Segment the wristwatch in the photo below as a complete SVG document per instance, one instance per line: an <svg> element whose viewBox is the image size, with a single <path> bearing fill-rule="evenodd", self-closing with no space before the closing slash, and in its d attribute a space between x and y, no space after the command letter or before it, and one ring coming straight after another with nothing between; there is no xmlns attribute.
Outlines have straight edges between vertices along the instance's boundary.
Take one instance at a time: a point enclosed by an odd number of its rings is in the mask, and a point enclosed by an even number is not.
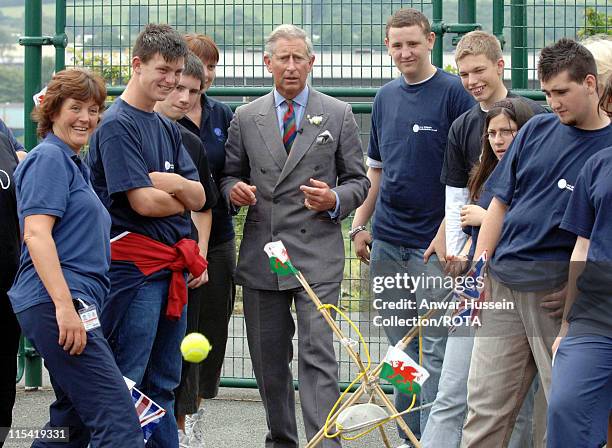
<svg viewBox="0 0 612 448"><path fill-rule="evenodd" d="M348 236L351 241L354 241L355 236L360 232L368 229L365 227L367 226L361 225L354 228L353 228L348 232Z"/></svg>

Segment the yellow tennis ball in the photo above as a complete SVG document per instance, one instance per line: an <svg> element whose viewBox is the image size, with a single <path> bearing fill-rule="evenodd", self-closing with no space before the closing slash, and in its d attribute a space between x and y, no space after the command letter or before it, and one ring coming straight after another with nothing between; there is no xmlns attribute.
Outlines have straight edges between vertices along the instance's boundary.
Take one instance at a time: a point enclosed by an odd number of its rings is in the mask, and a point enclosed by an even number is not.
<svg viewBox="0 0 612 448"><path fill-rule="evenodd" d="M212 347L208 340L203 334L193 332L185 336L180 346L182 355L186 362L198 363L204 360L208 355Z"/></svg>

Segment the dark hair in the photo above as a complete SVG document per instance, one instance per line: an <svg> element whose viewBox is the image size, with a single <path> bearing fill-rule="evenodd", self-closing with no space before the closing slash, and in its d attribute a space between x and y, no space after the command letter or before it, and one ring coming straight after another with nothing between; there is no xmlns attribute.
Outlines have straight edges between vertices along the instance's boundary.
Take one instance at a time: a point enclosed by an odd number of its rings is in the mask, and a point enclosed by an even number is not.
<svg viewBox="0 0 612 448"><path fill-rule="evenodd" d="M181 76L190 76L200 80L201 84L201 89L204 88L205 83L204 72L204 67L202 62L193 52L189 51L185 59L184 69Z"/></svg>
<svg viewBox="0 0 612 448"><path fill-rule="evenodd" d="M547 81L567 70L570 80L578 83L582 83L588 74L592 75L597 78L597 67L593 55L582 45L571 39L563 38L557 42L542 49L539 59L537 68L539 81Z"/></svg>
<svg viewBox="0 0 612 448"><path fill-rule="evenodd" d="M388 18L385 31L385 36L388 38L390 28L398 28L415 26L416 25L420 27L426 36L431 32L431 28L429 20L422 12L412 8L401 8Z"/></svg>
<svg viewBox="0 0 612 448"><path fill-rule="evenodd" d="M203 34L190 33L183 36L189 48L203 63L212 61L216 64L219 60L219 49L212 38Z"/></svg>
<svg viewBox="0 0 612 448"><path fill-rule="evenodd" d="M186 57L188 50L187 45L181 34L168 25L164 24L148 24L142 32L137 37L132 52L132 56L138 56L143 63L147 62L157 53L161 54L166 62L173 62L181 58Z"/></svg>
<svg viewBox="0 0 612 448"><path fill-rule="evenodd" d="M53 129L53 117L60 111L64 101L70 98L81 101L90 101L92 98L102 111L107 94L105 83L101 76L89 70L80 68L74 68L63 70L55 74L47 86L42 102L33 110L31 115L33 121L37 122L37 134L39 138L43 138Z"/></svg>
<svg viewBox="0 0 612 448"><path fill-rule="evenodd" d="M526 102L519 98L507 98L493 104L493 105L486 115L482 138L482 149L479 163L473 167L468 182L468 187L471 201L478 201L482 187L498 163L498 160L490 144L487 133L488 127L491 120L499 115L503 115L514 122L517 126L517 131L535 114Z"/></svg>
<svg viewBox="0 0 612 448"><path fill-rule="evenodd" d="M607 81L602 92L601 91L601 96L599 102L599 108L608 114L607 115L612 117L612 109L610 109L610 104L612 101L612 76L610 76Z"/></svg>

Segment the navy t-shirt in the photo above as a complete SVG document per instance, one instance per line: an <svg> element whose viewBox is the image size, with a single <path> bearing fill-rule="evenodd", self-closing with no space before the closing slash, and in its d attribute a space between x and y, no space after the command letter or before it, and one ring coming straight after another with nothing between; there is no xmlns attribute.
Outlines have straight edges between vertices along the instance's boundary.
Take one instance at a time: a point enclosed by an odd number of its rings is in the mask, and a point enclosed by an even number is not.
<svg viewBox="0 0 612 448"><path fill-rule="evenodd" d="M368 153L368 164L373 167L377 163L382 166L382 177L372 225L373 237L390 243L418 249L426 248L435 235L444 215L445 187L439 182L449 128L452 122L475 103L472 97L464 90L458 77L438 69L432 77L422 83L408 84L402 76L388 83L379 90L374 101L372 113L372 123Z"/></svg>
<svg viewBox="0 0 612 448"><path fill-rule="evenodd" d="M225 143L227 139L227 133L233 115L231 109L226 105L203 94L201 98L201 105L202 111L201 122L199 127L187 117L182 118L179 123L200 137L205 146L210 168L215 182L218 186L225 162ZM216 205L212 209L213 218L209 243L210 248L234 238L233 220L225 200L218 200Z"/></svg>
<svg viewBox="0 0 612 448"><path fill-rule="evenodd" d="M133 189L153 186L149 177L149 172L165 172L176 173L190 180L199 180L197 171L191 158L183 146L180 132L176 124L155 112L145 112L130 105L118 97L106 112L100 124L92 136L86 161L91 170L91 180L96 192L109 211L112 219L111 237L127 231L138 233L172 246L181 239L189 236L191 231L191 221L188 213L159 218L145 217L135 212L130 205L126 192Z"/></svg>
<svg viewBox="0 0 612 448"><path fill-rule="evenodd" d="M12 147L15 151L25 151L25 149L22 144L18 141L17 141L12 132L6 125L4 121L0 120L0 133L6 135L8 138Z"/></svg>
<svg viewBox="0 0 612 448"><path fill-rule="evenodd" d="M569 335L586 334L602 334L612 338L612 146L597 153L586 162L580 173L561 224L561 228L590 240L585 268L577 282L579 293L568 315L568 320L571 324Z"/></svg>
<svg viewBox="0 0 612 448"><path fill-rule="evenodd" d="M20 236L16 205L15 184L13 178L13 174L18 162L17 156L8 136L0 132L0 290L5 291L9 289L13 282L19 263L19 256Z"/></svg>
<svg viewBox="0 0 612 448"><path fill-rule="evenodd" d="M567 280L567 266L575 241L575 235L559 228L568 201L580 170L588 158L602 149L612 144L612 125L599 130L588 131L562 124L555 114L539 114L522 127L505 155L491 175L485 186L492 194L508 206L497 248L490 264L491 273L500 281L513 289L524 291L537 291L555 288Z"/></svg>
<svg viewBox="0 0 612 448"><path fill-rule="evenodd" d="M110 287L110 281L107 275L110 263L110 247L109 234L111 222L108 213L91 187L88 168L66 144L51 133L17 166L14 177L16 186L19 220L22 229L26 215L48 215L57 217L52 232L63 275L73 296L98 305L98 310ZM23 243L19 269L14 283L9 293L14 312L18 313L38 304L52 301L33 265L27 245Z"/></svg>
<svg viewBox="0 0 612 448"><path fill-rule="evenodd" d="M461 188L467 187L470 173L472 169L478 162L482 151L484 128L487 112L483 111L480 104L475 104L472 108L463 114L452 123L449 133L440 180L444 184L452 187ZM532 110L536 114L547 112L543 107L534 101L526 98L521 98ZM506 98L518 98L519 96L509 91Z"/></svg>
<svg viewBox="0 0 612 448"><path fill-rule="evenodd" d="M191 132L183 126L179 124L179 131L180 129L183 144L193 161L197 169L200 180L205 192L206 200L202 208L198 211L202 212L210 209L216 205L219 197L219 192L210 172L206 151L202 142L199 137ZM197 229L192 222L191 238L198 242L198 234Z"/></svg>

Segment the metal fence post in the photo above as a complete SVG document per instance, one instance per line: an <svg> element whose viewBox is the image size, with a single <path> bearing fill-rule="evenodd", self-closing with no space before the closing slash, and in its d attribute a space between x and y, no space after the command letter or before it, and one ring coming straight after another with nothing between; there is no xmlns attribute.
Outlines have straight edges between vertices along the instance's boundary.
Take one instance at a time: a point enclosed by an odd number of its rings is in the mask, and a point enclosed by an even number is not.
<svg viewBox="0 0 612 448"><path fill-rule="evenodd" d="M26 41L21 43L25 46L24 75L24 118L25 146L27 150L31 150L37 144L35 123L31 120L30 115L34 106L32 96L41 89L41 70L42 52L41 45L30 41ZM42 364L41 359L31 344L26 339L24 348L25 352L25 383L26 389L36 389L42 385ZM40 37L42 33L42 5L41 0L25 0L25 37Z"/></svg>
<svg viewBox="0 0 612 448"><path fill-rule="evenodd" d="M492 32L497 38L503 50L505 44L505 39L503 34L504 22L504 0L493 0L493 15Z"/></svg>
<svg viewBox="0 0 612 448"><path fill-rule="evenodd" d="M513 89L528 89L528 64L527 41L527 29L526 25L527 19L527 14L525 0L511 0L511 7L511 80Z"/></svg>
<svg viewBox="0 0 612 448"><path fill-rule="evenodd" d="M476 0L458 0L458 23L476 23Z"/></svg>
<svg viewBox="0 0 612 448"><path fill-rule="evenodd" d="M432 61L435 66L442 68L443 64L443 40L444 32L442 31L443 15L443 4L442 0L433 0L432 4L433 8L432 15L432 28L436 33L436 39L434 47L432 53ZM440 32L436 31L440 29Z"/></svg>
<svg viewBox="0 0 612 448"><path fill-rule="evenodd" d="M55 20L56 24L55 30L56 36L65 36L66 20L66 0L56 0L56 16ZM55 46L55 71L58 72L65 69L65 46ZM67 37L66 40L67 43Z"/></svg>
<svg viewBox="0 0 612 448"><path fill-rule="evenodd" d="M35 123L29 118L34 105L32 98L34 94L40 90L41 86L41 68L42 54L41 45L33 42L22 43L25 47L24 72L24 118L25 146L27 150L31 150L37 144ZM42 34L42 5L41 0L26 0L25 5L25 29L26 39L40 37Z"/></svg>

